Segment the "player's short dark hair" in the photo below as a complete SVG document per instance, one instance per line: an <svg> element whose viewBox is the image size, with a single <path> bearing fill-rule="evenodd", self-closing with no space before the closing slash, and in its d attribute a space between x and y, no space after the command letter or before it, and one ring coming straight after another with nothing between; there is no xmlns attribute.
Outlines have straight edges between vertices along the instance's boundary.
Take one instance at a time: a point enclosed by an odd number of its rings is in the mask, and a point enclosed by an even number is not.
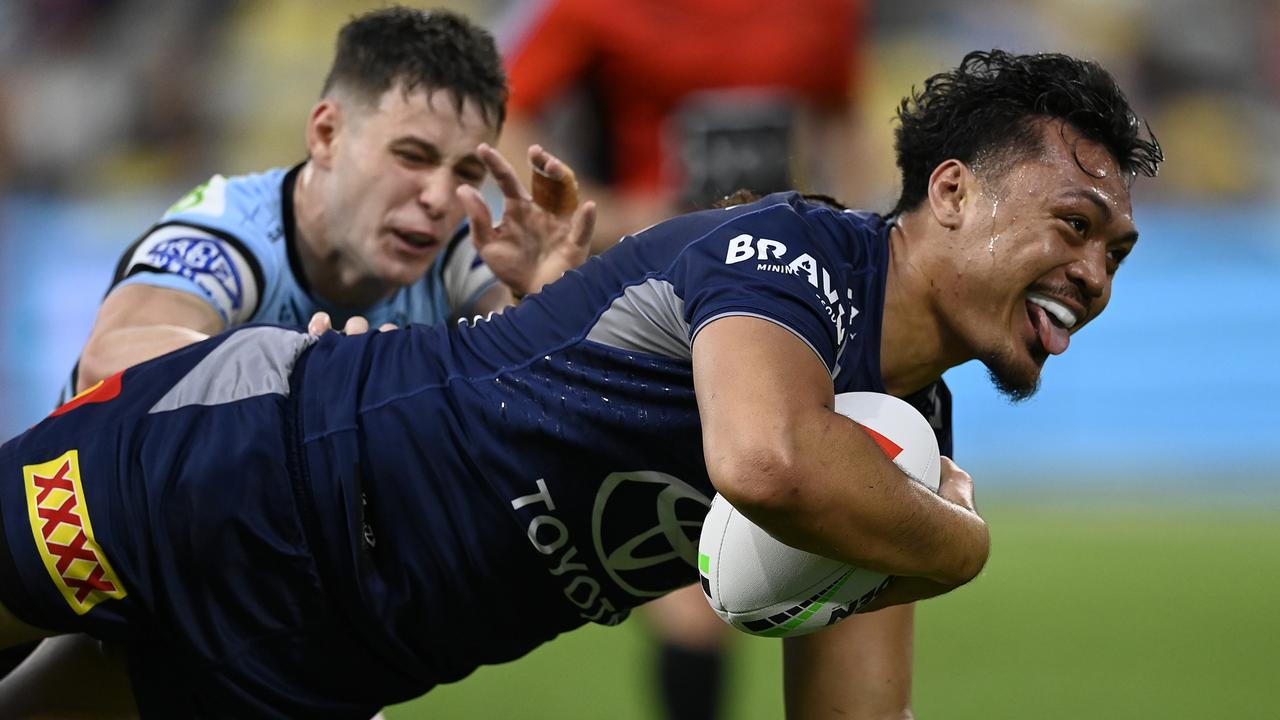
<svg viewBox="0 0 1280 720"><path fill-rule="evenodd" d="M459 112L467 98L478 104L486 120L500 130L505 117L508 92L505 74L492 34L457 13L438 9L429 11L393 6L354 17L339 31L334 61L324 85L322 96L327 96L336 88L355 93L359 99L372 104L399 81L406 93L422 88L428 91L449 90L455 94Z"/></svg>
<svg viewBox="0 0 1280 720"><path fill-rule="evenodd" d="M1154 177L1163 158L1161 147L1149 127L1137 117L1111 75L1097 63L1059 54L1016 55L1000 50L969 52L956 69L931 76L900 103L897 115L900 123L895 132L897 163L901 171L902 192L893 213L916 209L927 195L928 180L936 166L953 158L998 177L1020 160L1042 151L1037 120L1063 119L1089 139L1101 143L1116 159L1122 171L1131 178L1137 174Z"/></svg>

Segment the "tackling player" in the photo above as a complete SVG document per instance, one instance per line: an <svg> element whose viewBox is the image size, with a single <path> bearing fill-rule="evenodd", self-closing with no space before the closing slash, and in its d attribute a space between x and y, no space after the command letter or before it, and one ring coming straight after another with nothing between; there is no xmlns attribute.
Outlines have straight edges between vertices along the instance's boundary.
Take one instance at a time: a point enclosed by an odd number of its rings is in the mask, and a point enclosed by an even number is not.
<svg viewBox="0 0 1280 720"><path fill-rule="evenodd" d="M798 548L897 576L867 611L823 632L784 641L789 716L909 716L913 602L972 580L986 561L990 542L966 473L945 460L937 495L906 478L850 420L831 411L834 393L860 389L910 396L956 365L977 358L1012 398L1034 393L1047 357L1067 351L1072 335L1106 309L1116 271L1137 240L1129 195L1134 175L1154 175L1163 155L1110 76L1097 65L1060 55L1018 55L971 52L955 70L932 77L901 106L897 146L904 190L891 216L839 210L792 193L672 219L626 240L507 313L461 325L320 338L264 325L229 332L113 376L0 450L0 643L75 631L124 645L132 691L143 716L358 717L467 675L481 664L507 661L584 622L618 623L630 608L697 579L692 551L709 496L718 491L759 526ZM94 698L98 715L129 712L131 699L92 694L124 676L124 661L71 649L0 683L0 705L15 712L40 709L41 688L75 686Z"/></svg>
<svg viewBox="0 0 1280 720"><path fill-rule="evenodd" d="M459 15L443 11L426 12L398 7L371 12L350 21L339 33L334 61L306 127L308 159L296 166L236 177L215 176L177 202L123 254L81 358L63 392L64 401L121 369L248 321L303 326L317 311L354 331L375 324L437 323L497 311L585 260L596 213L592 202L578 206L573 171L537 146L530 149L536 190L549 190L556 202L535 203L501 154L492 149L504 120L507 86L491 35ZM505 197L503 221L495 228L476 188L491 171Z"/></svg>
<svg viewBox="0 0 1280 720"><path fill-rule="evenodd" d="M595 217L594 204L574 202L547 210L534 203L504 158L493 149L505 115L506 83L492 36L457 14L395 7L353 18L339 33L335 60L306 125L307 160L292 168L229 178L215 176L180 200L124 254L68 389L67 397L128 366L246 322L271 322L302 327L317 310L329 313L340 325L353 315L377 324L433 323L497 311L585 260ZM569 168L536 146L529 149L532 165L573 197L576 183ZM502 222L495 228L477 188L491 171L506 199Z"/></svg>

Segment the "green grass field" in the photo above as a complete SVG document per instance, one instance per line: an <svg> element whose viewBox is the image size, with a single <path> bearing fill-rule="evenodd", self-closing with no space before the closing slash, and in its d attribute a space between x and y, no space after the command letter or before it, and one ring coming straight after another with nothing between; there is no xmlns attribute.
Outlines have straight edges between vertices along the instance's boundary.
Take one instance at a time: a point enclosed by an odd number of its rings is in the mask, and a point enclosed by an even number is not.
<svg viewBox="0 0 1280 720"><path fill-rule="evenodd" d="M1005 718L1069 719L1118 718L1280 718L1276 689L1280 665L1280 505L1273 500L1223 506L1190 501L1149 506L1129 498L1096 505L1031 496L1016 498L1004 495L981 507L993 528L993 553L984 573L969 587L920 605L916 654L915 705L917 717L953 720ZM518 662L482 669L461 683L436 689L422 699L387 710L391 720L481 718L638 720L658 717L647 674L651 643L639 620L614 628L587 627L546 645ZM734 643L727 718L736 720L781 718L780 642L741 636Z"/></svg>

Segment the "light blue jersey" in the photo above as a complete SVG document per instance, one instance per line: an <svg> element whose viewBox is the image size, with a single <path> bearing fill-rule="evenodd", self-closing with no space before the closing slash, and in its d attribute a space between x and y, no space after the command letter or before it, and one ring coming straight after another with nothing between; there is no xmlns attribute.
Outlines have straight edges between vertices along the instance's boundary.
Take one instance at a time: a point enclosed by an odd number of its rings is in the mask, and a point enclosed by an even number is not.
<svg viewBox="0 0 1280 720"><path fill-rule="evenodd" d="M331 312L337 325L350 314L364 315L373 327L388 322L400 325L411 323L433 324L466 315L476 299L498 281L478 257L464 222L423 278L373 306L364 309L336 308L309 292L296 256L292 197L297 170L275 169L262 173L227 178L217 174L173 205L155 226L126 251L115 274L115 287L138 284L169 288L194 295L210 305L229 326L255 321L302 327L317 310Z"/></svg>
<svg viewBox="0 0 1280 720"><path fill-rule="evenodd" d="M229 326L257 322L303 327L316 311L330 312L335 326L340 327L351 314L363 315L373 328L387 322L400 326L412 323L433 324L474 315L472 308L478 299L499 281L478 256L465 221L419 282L401 288L390 297L368 308L337 308L309 292L297 258L293 206L294 185L300 166L290 169L279 168L256 174L228 177L216 175L186 195L166 211L159 221L124 252L113 277L113 288L137 284L168 288L188 293L207 303ZM75 395L78 367L61 390L60 405Z"/></svg>

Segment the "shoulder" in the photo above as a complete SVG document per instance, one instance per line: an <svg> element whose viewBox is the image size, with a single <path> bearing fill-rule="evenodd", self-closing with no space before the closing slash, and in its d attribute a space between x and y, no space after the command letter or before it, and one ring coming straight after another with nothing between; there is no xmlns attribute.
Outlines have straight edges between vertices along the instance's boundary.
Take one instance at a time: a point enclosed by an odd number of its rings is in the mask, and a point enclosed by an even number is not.
<svg viewBox="0 0 1280 720"><path fill-rule="evenodd" d="M755 263L789 265L802 257L802 262L815 259L841 265L859 265L872 259L886 232L885 220L876 214L854 212L806 198L795 191L771 194L750 202L684 215L648 228L637 235L639 241L661 243L680 251L697 250L688 254L728 265Z"/></svg>
<svg viewBox="0 0 1280 720"><path fill-rule="evenodd" d="M179 223L211 228L240 237L247 241L259 236L268 241L277 240L283 235L284 201L284 183L289 171L283 167L260 173L228 177L215 175L183 196L162 215L160 224Z"/></svg>
<svg viewBox="0 0 1280 720"><path fill-rule="evenodd" d="M264 268L257 255L236 237L213 229L171 222L158 225L145 234L124 253L116 269L114 280L116 285L137 282L187 291L202 297L230 324L246 320L252 313L263 294Z"/></svg>
<svg viewBox="0 0 1280 720"><path fill-rule="evenodd" d="M271 203L280 204L282 197L281 192L284 179L288 172L286 168L276 168L259 173L231 176L216 174L187 193L165 211L162 221L184 216L212 218L223 218L231 213L249 206Z"/></svg>
<svg viewBox="0 0 1280 720"><path fill-rule="evenodd" d="M190 192L167 210L150 234L169 228L183 227L192 229L195 237L210 236L244 256L247 262L255 265L256 274L273 275L275 270L286 259L284 194L283 185L289 170L278 168L255 174L226 177L217 174Z"/></svg>

